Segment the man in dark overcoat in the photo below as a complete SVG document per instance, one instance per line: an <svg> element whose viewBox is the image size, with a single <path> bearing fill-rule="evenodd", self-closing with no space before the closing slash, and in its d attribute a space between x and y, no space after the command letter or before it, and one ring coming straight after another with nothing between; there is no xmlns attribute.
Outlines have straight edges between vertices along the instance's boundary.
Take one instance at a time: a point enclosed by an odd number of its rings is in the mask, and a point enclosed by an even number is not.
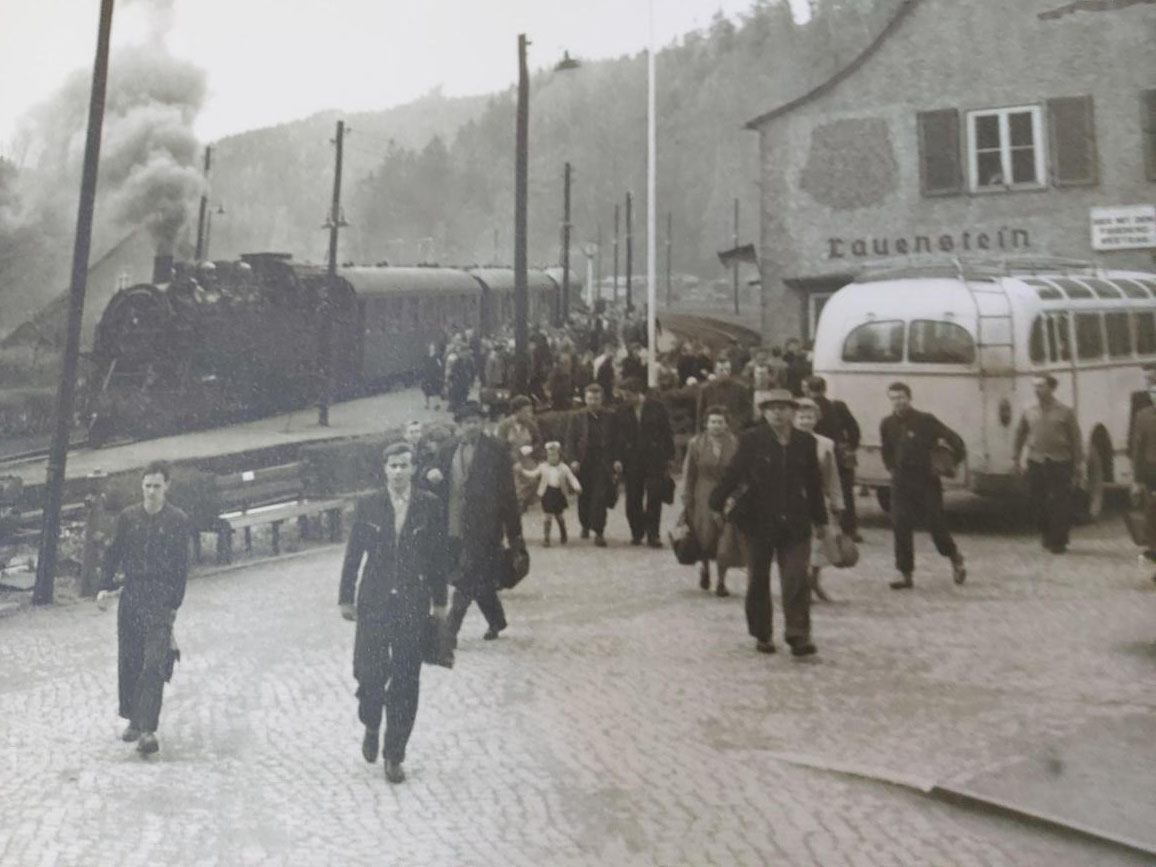
<svg viewBox="0 0 1156 867"><path fill-rule="evenodd" d="M717 512L730 511L731 518L747 538L749 580L746 601L747 630L756 640L757 651L774 654L770 576L772 561L778 562L784 612L784 636L794 656L807 656L816 653L810 630L810 589L808 578L812 535L823 537L827 530L828 512L825 499L815 437L794 427L795 398L787 389L772 389L760 403L765 423L755 424L740 436L738 450L710 498L710 508ZM731 509L726 508L732 495L739 503Z"/></svg>
<svg viewBox="0 0 1156 867"><path fill-rule="evenodd" d="M505 566L503 539L512 550L525 549L509 451L506 445L483 433L484 414L479 404L470 400L455 412L455 420L460 426L460 435L443 446L427 479L441 498L447 540L445 551L449 559L447 569L455 588L449 614L450 631L456 636L471 603L476 601L487 622L486 640L496 639L507 626L504 609L498 595L500 577Z"/></svg>
<svg viewBox="0 0 1156 867"><path fill-rule="evenodd" d="M815 433L830 438L835 444L836 465L845 506L840 519L842 531L857 542L863 542L858 533L857 517L855 505L855 472L857 464L856 453L860 445L861 431L857 421L844 401L828 398L826 380L820 376L809 376L803 381L804 394L819 406L820 418L814 429Z"/></svg>
<svg viewBox="0 0 1156 867"><path fill-rule="evenodd" d="M587 539L592 531L594 535L594 545L606 548L604 534L608 505L613 489L612 463L615 433L613 412L604 406L604 394L602 386L591 382L584 390L585 409L573 415L568 424L564 453L582 488L578 497L578 514L582 538Z"/></svg>
<svg viewBox="0 0 1156 867"><path fill-rule="evenodd" d="M715 406L721 406L726 409L728 426L736 436L752 422L752 391L750 386L732 375L732 362L727 354L720 352L716 359L714 369L714 378L703 385L698 392L696 411L696 432L704 432L706 425L706 410Z"/></svg>
<svg viewBox="0 0 1156 867"><path fill-rule="evenodd" d="M966 449L963 440L933 415L913 409L911 390L904 382L894 382L887 389L894 413L883 419L880 426L883 462L891 476L891 510L896 565L901 577L888 585L894 590L913 588L914 553L913 536L916 523L922 520L929 531L938 552L952 562L954 583L963 584L967 574L963 558L947 528L943 507L942 481L933 468L932 451L945 444L957 464L966 457Z"/></svg>
<svg viewBox="0 0 1156 867"><path fill-rule="evenodd" d="M159 461L148 464L141 475L142 502L127 508L118 516L114 538L106 553L97 603L103 608L112 594L118 593L114 575L121 569L126 577L117 615L119 716L129 721L121 737L125 742L137 742L137 751L146 756L160 749L155 734L159 721L171 645L172 626L185 595L188 572L188 547L193 526L185 513L165 500L172 480L169 464Z"/></svg>
<svg viewBox="0 0 1156 867"><path fill-rule="evenodd" d="M622 384L623 404L618 409L615 420L615 471L623 476L625 484L626 513L634 545L640 545L644 536L651 548L663 547L659 537L662 503L662 486L668 480L675 453L674 441L667 410L661 402L647 396L645 385L639 379L626 379Z"/></svg>
<svg viewBox="0 0 1156 867"><path fill-rule="evenodd" d="M382 751L386 779L395 784L405 780L402 765L417 714L424 633L431 609L435 617L445 619L447 594L443 555L444 533L438 497L413 485L414 447L406 441L388 445L383 453L386 487L358 500L343 563L339 592L339 605L344 619L356 621L353 671L358 684L359 717L365 728L361 752L368 763L376 761L384 707L387 728Z"/></svg>

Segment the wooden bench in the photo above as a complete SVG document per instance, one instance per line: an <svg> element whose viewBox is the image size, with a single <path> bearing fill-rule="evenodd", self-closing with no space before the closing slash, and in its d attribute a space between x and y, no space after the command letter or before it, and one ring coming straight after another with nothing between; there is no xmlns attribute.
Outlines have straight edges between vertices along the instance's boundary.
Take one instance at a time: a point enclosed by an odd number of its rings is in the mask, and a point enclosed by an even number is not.
<svg viewBox="0 0 1156 867"><path fill-rule="evenodd" d="M273 554L280 554L280 527L286 520L297 519L301 538L307 538L309 516L323 515L328 523L328 537L330 542L340 541L343 499L310 500L305 498L300 462L262 469L217 476L215 485L220 511L211 530L217 534L217 563L228 563L232 561L234 533L239 530L244 532L246 551L252 551L252 528L270 524L272 533L271 543Z"/></svg>

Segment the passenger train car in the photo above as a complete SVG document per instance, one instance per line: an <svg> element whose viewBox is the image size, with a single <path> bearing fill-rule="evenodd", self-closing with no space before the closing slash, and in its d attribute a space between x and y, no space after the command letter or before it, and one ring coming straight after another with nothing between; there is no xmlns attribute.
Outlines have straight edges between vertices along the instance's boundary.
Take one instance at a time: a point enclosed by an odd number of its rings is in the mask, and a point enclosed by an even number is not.
<svg viewBox="0 0 1156 867"><path fill-rule="evenodd" d="M181 266L159 257L153 282L128 287L112 297L96 329L86 397L91 442L95 445L115 435L152 436L302 407L319 399L325 377L323 359L328 358L333 399L349 398L414 378L431 342L441 342L450 331L470 329L485 336L513 322L513 270L492 268L464 269L429 267L342 267L332 280L323 267L293 262L290 254L262 253L242 256L240 261ZM528 274L529 323L547 324L557 318L560 291L556 282L540 270Z"/></svg>
<svg viewBox="0 0 1156 867"><path fill-rule="evenodd" d="M933 413L962 436L969 451L964 472L948 484L997 497L1018 490L1021 481L1014 471L1014 431L1026 408L1035 402L1031 379L1044 373L1058 379L1057 399L1075 408L1084 440L1089 517L1099 514L1105 484L1130 482L1131 466L1127 456L1130 394L1145 387L1140 364L1156 360L1156 274L1101 270L1090 265L1061 260L1002 263L924 265L868 275L836 292L823 308L814 345L814 370L827 379L831 396L846 401L864 431L856 480L870 487L885 489L890 481L880 453L880 422L890 411L886 387L898 380L911 386L914 406Z"/></svg>

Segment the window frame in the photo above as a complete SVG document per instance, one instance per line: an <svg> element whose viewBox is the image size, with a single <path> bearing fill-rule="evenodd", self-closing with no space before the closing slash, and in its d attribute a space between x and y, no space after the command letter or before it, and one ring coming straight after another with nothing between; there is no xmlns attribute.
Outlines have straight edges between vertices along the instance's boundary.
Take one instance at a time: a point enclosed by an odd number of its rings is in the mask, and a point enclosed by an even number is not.
<svg viewBox="0 0 1156 867"><path fill-rule="evenodd" d="M840 351L840 362L846 364L865 364L902 365L907 361L907 351L908 321L903 319L886 319L880 320L870 319L860 323L850 330L844 337ZM849 358L847 354L848 343L851 337L861 330L870 327L879 327L881 326L899 327L900 342L898 356L890 360Z"/></svg>
<svg viewBox="0 0 1156 867"><path fill-rule="evenodd" d="M905 353L905 361L910 364L974 366L978 356L978 349L976 337L963 326L948 319L935 319L922 318L911 320L907 323ZM959 331L967 337L970 356L967 360L932 360L928 358L914 358L912 354L915 343L914 336L916 328L923 325L938 326L946 326Z"/></svg>
<svg viewBox="0 0 1156 867"><path fill-rule="evenodd" d="M1048 155L1047 130L1044 123L1043 106L1038 103L1003 107L971 110L966 112L965 127L967 154L967 187L969 193L980 194L1047 189L1048 183ZM1010 141L1010 115L1028 112L1031 116L1035 175L1035 181L981 186L978 182L978 150L976 142L976 128L978 119L993 116L998 118L1000 137L999 142L1002 175L1005 179L1012 177L1012 147Z"/></svg>

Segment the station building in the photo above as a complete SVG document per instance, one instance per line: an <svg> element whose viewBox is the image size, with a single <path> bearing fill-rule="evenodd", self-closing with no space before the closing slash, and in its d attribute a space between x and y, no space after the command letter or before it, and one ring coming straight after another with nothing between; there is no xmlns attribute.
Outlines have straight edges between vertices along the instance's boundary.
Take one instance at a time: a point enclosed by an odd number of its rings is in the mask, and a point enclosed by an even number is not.
<svg viewBox="0 0 1156 867"><path fill-rule="evenodd" d="M1107 268L1156 269L1156 0L897 0L889 23L835 75L816 88L749 121L747 128L758 132L761 209L759 256L762 285L761 332L774 344L793 336L810 337L825 299L871 265L913 265L926 258L1060 257L1090 261Z"/></svg>

